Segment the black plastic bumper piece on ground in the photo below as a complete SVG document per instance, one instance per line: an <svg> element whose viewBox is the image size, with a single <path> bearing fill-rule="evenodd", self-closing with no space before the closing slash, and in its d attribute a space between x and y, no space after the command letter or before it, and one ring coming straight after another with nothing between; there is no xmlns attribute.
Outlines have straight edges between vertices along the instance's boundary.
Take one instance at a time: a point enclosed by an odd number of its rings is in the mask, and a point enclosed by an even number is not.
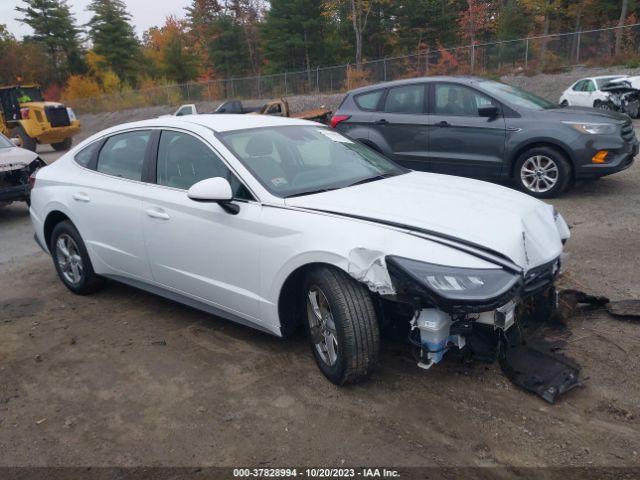
<svg viewBox="0 0 640 480"><path fill-rule="evenodd" d="M541 338L537 338L533 341L521 342L515 345L507 345L503 354L500 359L501 368L509 380L516 385L538 395L546 401L552 404L563 394L581 385L579 379L580 367L568 358L554 351L556 348L553 343L548 342Z"/></svg>

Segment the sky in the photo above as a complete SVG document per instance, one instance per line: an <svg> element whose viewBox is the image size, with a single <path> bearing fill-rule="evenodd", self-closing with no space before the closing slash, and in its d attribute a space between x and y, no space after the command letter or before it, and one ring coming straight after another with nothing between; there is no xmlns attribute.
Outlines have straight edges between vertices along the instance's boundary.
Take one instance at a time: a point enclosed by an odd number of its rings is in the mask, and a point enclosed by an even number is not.
<svg viewBox="0 0 640 480"><path fill-rule="evenodd" d="M152 26L159 26L163 24L166 17L172 14L180 18L185 16L184 7L191 3L189 0L124 0L128 11L132 16L132 22L139 38L143 32ZM0 0L0 24L6 24L9 32L19 39L32 33L30 27L15 20L20 14L15 11L15 6L24 5L23 0ZM68 0L68 4L79 25L87 24L92 14L85 9L91 0Z"/></svg>

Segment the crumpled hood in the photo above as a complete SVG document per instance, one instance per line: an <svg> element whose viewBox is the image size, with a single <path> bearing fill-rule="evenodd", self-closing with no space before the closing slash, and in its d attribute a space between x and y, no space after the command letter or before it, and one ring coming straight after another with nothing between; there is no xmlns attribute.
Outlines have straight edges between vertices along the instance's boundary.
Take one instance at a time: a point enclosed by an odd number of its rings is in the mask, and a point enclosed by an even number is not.
<svg viewBox="0 0 640 480"><path fill-rule="evenodd" d="M360 185L322 193L286 199L286 205L358 216L428 230L470 242L500 253L526 270L551 261L562 253L562 239L569 236L568 228L561 217L555 218L553 206L508 188L485 182L453 176L418 172L411 172L406 174Z"/></svg>
<svg viewBox="0 0 640 480"><path fill-rule="evenodd" d="M23 168L31 163L37 158L37 154L28 150L16 147L11 147L7 148L0 148L0 172L8 171Z"/></svg>

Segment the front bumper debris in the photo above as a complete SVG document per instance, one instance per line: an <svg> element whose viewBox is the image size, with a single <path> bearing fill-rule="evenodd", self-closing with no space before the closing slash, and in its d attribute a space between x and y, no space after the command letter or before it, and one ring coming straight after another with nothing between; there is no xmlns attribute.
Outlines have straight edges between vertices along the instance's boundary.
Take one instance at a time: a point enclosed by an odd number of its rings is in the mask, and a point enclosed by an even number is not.
<svg viewBox="0 0 640 480"><path fill-rule="evenodd" d="M542 335L524 339L516 332L508 338L503 339L503 349L499 357L499 363L503 372L512 383L539 396L552 405L561 395L581 385L579 378L581 367L572 360L557 352L562 346L562 342L549 342Z"/></svg>
<svg viewBox="0 0 640 480"><path fill-rule="evenodd" d="M559 331L567 333L566 327L559 319L564 318L564 309L553 285L518 302L513 300L494 310L475 314L453 315L434 308L421 309L411 322L410 341L419 349L418 366L426 370L440 362L448 351L458 349L464 358L482 362L498 362L503 372L512 383L539 396L549 403L554 403L564 394L580 386L580 366L560 352L565 342L557 338ZM548 341L549 335L553 333L554 341Z"/></svg>

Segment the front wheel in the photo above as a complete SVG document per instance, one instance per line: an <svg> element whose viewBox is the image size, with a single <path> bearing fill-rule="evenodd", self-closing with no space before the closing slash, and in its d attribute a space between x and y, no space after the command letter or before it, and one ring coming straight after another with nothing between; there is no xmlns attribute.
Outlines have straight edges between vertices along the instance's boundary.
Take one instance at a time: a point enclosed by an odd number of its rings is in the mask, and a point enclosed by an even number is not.
<svg viewBox="0 0 640 480"><path fill-rule="evenodd" d="M59 223L54 227L51 238L50 249L54 264L59 277L66 287L74 293L81 295L87 295L100 289L103 285L104 279L95 274L86 248L79 233L73 224L67 220Z"/></svg>
<svg viewBox="0 0 640 480"><path fill-rule="evenodd" d="M519 189L537 198L552 198L562 193L569 186L571 179L571 169L569 163L561 153L550 147L536 147L525 152L516 160L514 179Z"/></svg>
<svg viewBox="0 0 640 480"><path fill-rule="evenodd" d="M594 108L603 110L608 111L615 111L615 108L611 102L607 101L600 101L598 100L594 102Z"/></svg>
<svg viewBox="0 0 640 480"><path fill-rule="evenodd" d="M35 152L37 144L36 140L28 135L25 130L20 124L11 130L11 137L18 140L20 147L25 149L30 150Z"/></svg>
<svg viewBox="0 0 640 480"><path fill-rule="evenodd" d="M68 137L61 142L51 144L54 150L59 151L65 151L70 149L72 145L72 137Z"/></svg>
<svg viewBox="0 0 640 480"><path fill-rule="evenodd" d="M332 267L320 267L311 271L306 278L303 290L307 319L306 325L312 351L317 364L324 375L333 383L339 385L354 383L369 376L377 362L379 354L379 326L372 299L366 287L357 282L342 271Z"/></svg>

